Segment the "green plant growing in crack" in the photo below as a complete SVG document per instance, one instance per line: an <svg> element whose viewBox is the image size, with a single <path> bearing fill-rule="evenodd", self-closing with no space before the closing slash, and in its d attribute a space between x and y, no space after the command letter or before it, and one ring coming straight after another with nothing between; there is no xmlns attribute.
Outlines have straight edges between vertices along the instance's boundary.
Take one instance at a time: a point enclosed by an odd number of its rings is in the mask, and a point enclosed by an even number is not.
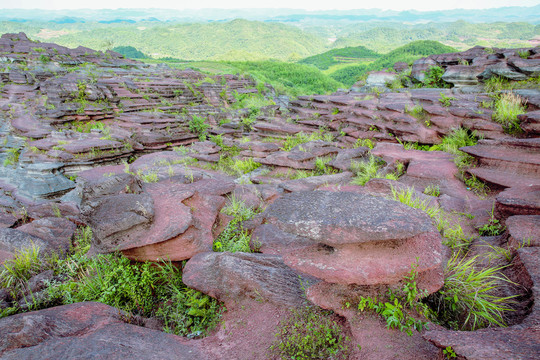
<svg viewBox="0 0 540 360"><path fill-rule="evenodd" d="M481 236L496 236L502 234L505 230L506 229L495 216L494 211L495 207L495 203L493 203L492 209L488 213L489 217L489 221L477 230L479 230L480 237Z"/></svg>
<svg viewBox="0 0 540 360"><path fill-rule="evenodd" d="M195 115L193 115L191 120L190 121L188 126L191 133L197 134L197 135L200 141L202 141L206 140L207 134L207 130L210 126L211 125L205 123L205 119L206 118Z"/></svg>
<svg viewBox="0 0 540 360"><path fill-rule="evenodd" d="M517 116L526 112L526 102L517 94L511 92L501 94L496 97L492 119L503 126L506 132L513 134L518 134L522 132L520 125L520 121Z"/></svg>
<svg viewBox="0 0 540 360"><path fill-rule="evenodd" d="M404 112L412 116L422 122L423 122L426 127L430 127L431 125L430 117L428 113L426 112L422 106L418 104L412 107L406 107Z"/></svg>
<svg viewBox="0 0 540 360"><path fill-rule="evenodd" d="M361 297L358 306L359 311L373 310L386 321L388 329L397 329L412 336L414 330L421 331L426 328L427 322L415 318L408 313L414 310L425 315L430 311L424 303L420 302L421 299L427 296L427 292L417 288L417 279L418 273L417 271L418 263L416 262L411 265L411 271L404 279L404 284L402 288L396 291L389 290L386 295L388 301L379 301L370 297Z"/></svg>
<svg viewBox="0 0 540 360"><path fill-rule="evenodd" d="M355 176L352 181L353 184L364 186L368 181L374 178L387 178L392 180L396 180L400 176L394 173L384 174L380 171L385 162L381 159L377 158L370 154L368 161L358 162L355 161L351 163L351 169Z"/></svg>
<svg viewBox="0 0 540 360"><path fill-rule="evenodd" d="M474 330L490 326L505 326L504 314L512 310L510 305L514 296L497 296L497 289L501 283L511 282L499 272L506 266L480 269L477 265L478 256L467 258L460 253L455 253L448 261L445 271L445 279L443 288L429 297L428 301L437 315L435 320L445 326L455 330Z"/></svg>
<svg viewBox="0 0 540 360"><path fill-rule="evenodd" d="M350 339L344 335L340 326L332 317L332 313L312 306L305 306L292 309L289 315L286 319L281 321L278 327L278 331L275 335L276 339L269 349L270 357L276 357L283 360L290 359L304 360L317 359L327 359L344 360L348 358L350 353Z"/></svg>
<svg viewBox="0 0 540 360"><path fill-rule="evenodd" d="M7 154L7 156L4 160L3 165L6 166L14 166L18 163L20 154L20 149L16 148L10 148L6 150Z"/></svg>
<svg viewBox="0 0 540 360"><path fill-rule="evenodd" d="M442 92L440 92L440 96L439 101L443 107L450 107L451 105L451 101L456 100L458 100L454 97L451 97L447 96Z"/></svg>
<svg viewBox="0 0 540 360"><path fill-rule="evenodd" d="M252 252L250 246L251 236L249 231L244 229L242 223L251 219L262 210L256 210L248 206L242 201L233 195L229 199L229 203L220 211L225 214L232 217L231 220L214 242L213 246L213 250L219 252L227 251L232 252Z"/></svg>

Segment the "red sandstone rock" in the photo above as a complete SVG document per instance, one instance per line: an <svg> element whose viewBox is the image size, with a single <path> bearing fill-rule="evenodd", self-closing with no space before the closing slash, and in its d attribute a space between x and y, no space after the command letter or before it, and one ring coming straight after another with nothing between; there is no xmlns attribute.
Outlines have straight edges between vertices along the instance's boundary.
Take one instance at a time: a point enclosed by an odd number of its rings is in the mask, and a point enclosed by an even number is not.
<svg viewBox="0 0 540 360"><path fill-rule="evenodd" d="M105 304L95 303L76 303L33 312L17 314L0 320L0 358L5 359L115 359L121 358L130 359L161 359L174 357L179 359L192 360L207 359L203 351L180 337L165 333L128 324L121 320L121 311Z"/></svg>

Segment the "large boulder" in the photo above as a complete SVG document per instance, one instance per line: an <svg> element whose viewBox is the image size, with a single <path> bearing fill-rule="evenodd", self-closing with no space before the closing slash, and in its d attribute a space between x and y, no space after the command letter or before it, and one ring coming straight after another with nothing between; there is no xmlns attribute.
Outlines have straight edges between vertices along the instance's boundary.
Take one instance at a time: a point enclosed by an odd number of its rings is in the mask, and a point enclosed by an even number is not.
<svg viewBox="0 0 540 360"><path fill-rule="evenodd" d="M298 192L284 195L269 206L263 215L263 222L274 226L282 231L312 242L310 246L292 250L284 255L285 263L293 268L331 283L365 285L394 285L401 281L410 271L412 263L418 261L419 285L432 293L442 287L442 249L441 238L427 214L397 202L369 195L345 192L313 191L315 192Z"/></svg>
<svg viewBox="0 0 540 360"><path fill-rule="evenodd" d="M281 256L249 253L207 252L196 255L188 261L183 271L183 282L188 286L203 292L224 302L229 306L248 298L289 306L302 304L306 297L301 286L314 281L310 276L302 276L284 264Z"/></svg>

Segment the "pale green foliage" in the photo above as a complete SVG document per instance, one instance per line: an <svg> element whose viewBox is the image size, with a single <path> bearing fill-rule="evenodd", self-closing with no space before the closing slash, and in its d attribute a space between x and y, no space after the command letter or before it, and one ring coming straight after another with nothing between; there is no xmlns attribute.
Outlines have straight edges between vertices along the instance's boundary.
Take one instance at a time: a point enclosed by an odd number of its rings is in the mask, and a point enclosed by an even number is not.
<svg viewBox="0 0 540 360"><path fill-rule="evenodd" d="M513 296L503 297L496 295L498 287L504 282L510 282L500 272L503 267L492 267L481 269L477 267L477 256L467 259L457 253L449 259L445 272L445 280L443 288L433 296L438 321L455 330L474 330L492 325L505 326L504 313L512 310L509 305Z"/></svg>
<svg viewBox="0 0 540 360"><path fill-rule="evenodd" d="M234 217L214 242L213 247L214 251L245 252L251 252L250 245L251 236L249 232L242 227L242 222L252 219L259 211L247 206L244 202L234 196L234 195L229 198L229 204L220 211L225 214Z"/></svg>
<svg viewBox="0 0 540 360"><path fill-rule="evenodd" d="M384 174L380 171L384 163L382 160L370 155L368 161L358 162L351 162L351 169L355 175L354 179L352 181L353 184L360 185L364 186L368 181L374 178L385 178L393 180L397 180L401 174L399 173L392 173Z"/></svg>
<svg viewBox="0 0 540 360"><path fill-rule="evenodd" d="M523 100L519 95L512 93L503 93L496 99L492 119L502 125L508 133L521 133L520 122L517 116L526 112L525 102Z"/></svg>

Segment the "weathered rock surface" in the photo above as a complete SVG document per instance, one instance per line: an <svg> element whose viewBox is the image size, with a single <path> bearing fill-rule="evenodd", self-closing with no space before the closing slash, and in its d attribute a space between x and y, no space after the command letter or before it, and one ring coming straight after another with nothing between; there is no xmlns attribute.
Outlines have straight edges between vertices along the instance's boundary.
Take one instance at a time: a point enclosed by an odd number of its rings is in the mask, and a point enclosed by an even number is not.
<svg viewBox="0 0 540 360"><path fill-rule="evenodd" d="M510 236L509 241L509 245L515 248L534 246L540 246L540 215L515 215L517 216L512 216L506 219L506 226Z"/></svg>
<svg viewBox="0 0 540 360"><path fill-rule="evenodd" d="M195 255L187 263L183 271L183 282L188 286L203 292L232 306L236 303L248 298L266 300L276 304L290 306L301 305L305 299L302 287L314 280L308 276L302 277L283 263L281 256L274 255L243 253L225 253L208 252Z"/></svg>
<svg viewBox="0 0 540 360"><path fill-rule="evenodd" d="M466 153L472 155L478 160L478 166L467 171L478 178L489 183L504 187L540 185L540 138L524 139L513 139L490 140L480 140L477 145L465 147L460 149Z"/></svg>
<svg viewBox="0 0 540 360"><path fill-rule="evenodd" d="M426 277L420 283L430 291L436 291L442 284L442 248L440 235L433 227L430 219L423 213L399 203L369 195L341 192L317 191L313 192L298 192L284 195L269 206L263 215L263 222L273 225L283 231L312 241L312 246L290 251L283 256L286 264L300 271L333 283L366 285L387 284L394 284L400 281L410 270L411 263L418 257L419 273Z"/></svg>
<svg viewBox="0 0 540 360"><path fill-rule="evenodd" d="M522 186L509 188L500 193L496 197L496 210L498 214L498 218L504 220L510 216L515 215L540 215L540 186L536 185L531 186Z"/></svg>
<svg viewBox="0 0 540 360"><path fill-rule="evenodd" d="M63 306L11 316L0 320L0 358L5 359L117 359L121 358L138 359L206 359L204 352L177 336L128 324L121 320L121 312L117 309L98 303L77 303Z"/></svg>

